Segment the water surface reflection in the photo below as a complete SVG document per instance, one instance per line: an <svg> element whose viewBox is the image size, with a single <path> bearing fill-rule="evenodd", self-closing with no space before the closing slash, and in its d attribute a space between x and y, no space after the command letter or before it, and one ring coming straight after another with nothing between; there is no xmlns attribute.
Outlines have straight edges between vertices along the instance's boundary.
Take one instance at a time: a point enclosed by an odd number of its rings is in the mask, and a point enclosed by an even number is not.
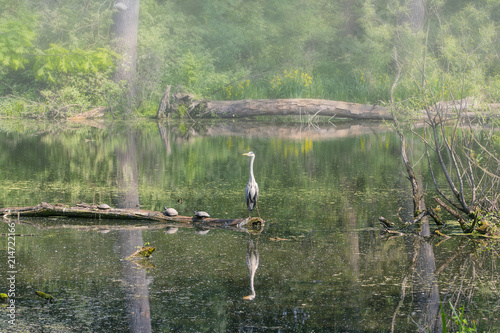
<svg viewBox="0 0 500 333"><path fill-rule="evenodd" d="M193 331L246 332L424 331L442 331L439 304L467 307L466 315L482 330L494 331L500 324L495 312L498 308L498 243L457 236L444 241L433 236L421 237L410 232L396 237L384 235L377 220L380 215L391 219L412 215L411 199L407 182L403 177L398 139L381 124L296 124L235 122L118 124L104 129L84 127L17 132L3 126L0 138L0 207L33 206L43 201L70 203L108 203L116 207L138 207L162 212L164 206L173 207L183 215L190 215L193 210L205 210L212 216L226 219L247 217L248 211L243 197L248 175L248 161L241 159L241 152L256 151L255 172L260 189L259 208L266 227L258 233L236 228L216 228L208 224L183 225L101 220L76 221L69 219L20 219L15 232L36 236L18 237L16 254L19 264L18 331L143 332ZM124 259L139 247L148 244L157 248L146 264L138 265ZM33 295L36 289L56 296L57 302L46 304ZM0 293L6 286L5 272L0 272ZM0 251L0 262L7 262L7 251Z"/></svg>

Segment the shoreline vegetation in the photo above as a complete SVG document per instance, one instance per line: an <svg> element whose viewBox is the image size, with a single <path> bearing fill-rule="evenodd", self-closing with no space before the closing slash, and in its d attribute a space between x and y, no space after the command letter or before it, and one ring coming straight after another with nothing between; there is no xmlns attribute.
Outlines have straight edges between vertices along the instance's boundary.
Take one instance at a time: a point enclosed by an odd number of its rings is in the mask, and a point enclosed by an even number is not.
<svg viewBox="0 0 500 333"><path fill-rule="evenodd" d="M4 10L0 15L0 117L69 118L94 110L105 111L108 118L161 118L161 109L168 109L179 94L198 104L179 103L174 117L195 117L196 106L203 117L244 116L248 114L262 114L264 108L276 112L301 113L301 107L312 115L326 112L328 116L357 117L352 105L330 105L327 101L361 104L370 112L387 109L418 113L428 106L473 98L480 110L491 104L497 113L500 96L499 36L500 4L490 1L480 3L464 0L441 2L410 1L397 4L380 0L366 1L355 7L348 1L331 4L322 0L288 1L280 4L261 0L233 5L211 0L200 2L142 0L138 6L121 6L119 2L88 3L83 9L80 2L72 0L61 3L0 0ZM305 105L275 104L285 100L309 100Z"/></svg>
<svg viewBox="0 0 500 333"><path fill-rule="evenodd" d="M184 118L188 119L203 118L238 118L276 116L282 116L327 117L329 121L340 119L394 121L394 114L390 107L376 103L372 105L332 100L292 98L284 99L251 99L228 101L195 100L194 95L177 93L169 98L165 104L165 95L161 101L156 115L148 117L157 119L172 118ZM500 103L481 104L471 98L437 103L431 107L445 109L449 118L458 117L469 119L499 117ZM115 115L109 116L112 112L111 108L100 106L87 111L68 115L58 112L54 119L65 119L76 122L106 118L115 119ZM416 110L414 116L417 121L427 117L426 110ZM39 118L32 115L21 117L0 115L0 118Z"/></svg>

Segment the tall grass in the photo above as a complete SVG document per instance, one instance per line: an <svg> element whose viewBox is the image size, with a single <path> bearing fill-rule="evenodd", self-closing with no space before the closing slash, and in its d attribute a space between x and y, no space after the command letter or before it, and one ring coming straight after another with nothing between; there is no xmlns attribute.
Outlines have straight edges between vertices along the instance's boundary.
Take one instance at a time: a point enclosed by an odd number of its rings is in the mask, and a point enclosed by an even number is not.
<svg viewBox="0 0 500 333"><path fill-rule="evenodd" d="M313 74L301 69L287 69L263 78L239 80L228 83L218 89L209 98L221 100L262 99L291 98L313 98L334 100L363 103L374 103L380 100L384 101L388 100L391 81L388 75L372 75L367 72L359 71L359 73L346 75L336 74L332 76L321 72Z"/></svg>
<svg viewBox="0 0 500 333"><path fill-rule="evenodd" d="M450 318L444 312L443 306L441 303L441 314L443 329L443 333L448 333L447 320L445 319L449 318L456 328L451 332L464 333L473 333L477 332L477 331L474 319L472 322L472 327L467 320L464 315L464 307L461 307L457 313L457 311L451 302L449 302L450 307L452 313Z"/></svg>

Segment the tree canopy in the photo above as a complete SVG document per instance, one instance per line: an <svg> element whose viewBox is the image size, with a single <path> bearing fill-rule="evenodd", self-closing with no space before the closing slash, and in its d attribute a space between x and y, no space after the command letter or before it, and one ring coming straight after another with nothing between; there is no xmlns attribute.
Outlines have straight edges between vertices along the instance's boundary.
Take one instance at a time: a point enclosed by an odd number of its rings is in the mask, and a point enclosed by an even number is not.
<svg viewBox="0 0 500 333"><path fill-rule="evenodd" d="M416 107L425 96L454 99L469 96L488 102L500 100L500 66L498 37L500 16L500 2L488 0L475 1L413 0L337 0L244 1L240 0L141 0L140 4L137 59L136 106L140 115L153 115L167 85L182 86L199 97L221 100L227 99L308 97L367 103L382 101L411 101ZM0 115L71 113L95 107L120 104L120 82L113 81L113 72L121 58L113 39L113 13L117 10L114 1L41 1L37 2L0 0L3 9L0 18Z"/></svg>

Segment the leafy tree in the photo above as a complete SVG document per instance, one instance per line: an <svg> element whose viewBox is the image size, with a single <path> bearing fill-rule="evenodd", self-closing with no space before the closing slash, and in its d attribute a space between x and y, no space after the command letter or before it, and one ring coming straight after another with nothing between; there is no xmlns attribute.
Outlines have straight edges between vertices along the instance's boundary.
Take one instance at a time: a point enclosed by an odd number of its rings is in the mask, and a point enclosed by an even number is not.
<svg viewBox="0 0 500 333"><path fill-rule="evenodd" d="M182 85L200 97L220 99L251 98L271 98L277 96L271 81L285 70L306 73L313 79L310 91L281 96L307 96L367 103L390 100L405 101L409 108L418 108L423 99L457 98L461 95L474 95L491 102L500 98L500 66L497 36L500 6L496 1L483 0L475 2L465 0L449 1L433 0L425 1L425 12L421 11L423 1L341 0L334 2L327 0L256 0L248 1L238 0L174 1L142 0L140 4L137 49L137 61L131 61L130 66L137 64L137 74L133 80L137 102L143 113L155 109L167 85L174 87ZM0 64L1 95L14 95L41 102L48 100L38 91L51 91L54 96L69 83L81 85L83 76L92 77L93 82L102 82L102 89L92 90L102 97L98 103L108 105L116 97L109 93L115 65L126 61L115 54L123 54L112 42L113 15L119 13L113 1L47 1L37 2L0 0L3 10L0 16ZM75 104L90 105L91 96L81 93Z"/></svg>
<svg viewBox="0 0 500 333"><path fill-rule="evenodd" d="M118 55L103 42L109 37L100 26L99 21L86 26L95 16L88 14L92 10L88 6L77 11L78 5L75 1L66 2L58 6L54 3L49 1L29 6L27 2L21 1L7 5L7 9L0 17L0 63L11 69L0 71L0 79L4 83L0 89L14 96L19 95L25 98L8 98L3 107L8 110L15 107L18 112L24 112L28 106L35 106L37 111L44 113L48 110L65 110L70 113L70 108L64 107L69 104L74 105L76 110L80 111L85 107L107 104L107 96L95 99L96 94L107 95L109 91L116 89L107 83ZM101 4L98 9L98 18L109 16L110 11ZM30 99L44 100L44 102L26 102L26 96ZM88 88L99 81L99 86L92 88L92 94ZM54 106L55 102L63 105Z"/></svg>
<svg viewBox="0 0 500 333"><path fill-rule="evenodd" d="M30 61L25 57L34 50L33 42L35 35L30 23L24 20L17 20L12 18L0 20L0 63L4 66L9 67L15 70L23 69L25 64Z"/></svg>
<svg viewBox="0 0 500 333"><path fill-rule="evenodd" d="M96 73L101 71L105 71L114 66L113 61L119 56L114 52L104 48L98 48L94 50L84 50L77 48L69 50L57 44L51 44L49 48L37 54L35 58L34 69L36 78L40 80L47 80L55 83L54 74L59 73L69 74L73 73L82 74Z"/></svg>

